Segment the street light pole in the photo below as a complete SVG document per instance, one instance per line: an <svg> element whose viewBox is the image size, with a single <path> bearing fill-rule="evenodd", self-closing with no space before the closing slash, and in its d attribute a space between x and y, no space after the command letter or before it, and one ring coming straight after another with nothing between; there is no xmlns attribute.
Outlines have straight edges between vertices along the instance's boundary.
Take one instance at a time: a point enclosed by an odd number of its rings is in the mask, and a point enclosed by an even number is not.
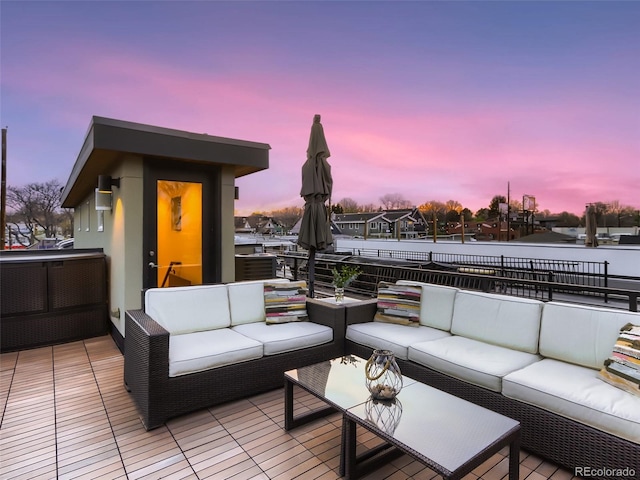
<svg viewBox="0 0 640 480"><path fill-rule="evenodd" d="M5 239L6 217L6 154L7 132L7 127L2 128L1 146L1 176L0 199L1 197L0 206L0 230L1 234L0 243L0 250L5 250Z"/></svg>
<svg viewBox="0 0 640 480"><path fill-rule="evenodd" d="M507 195L507 243L510 239L510 182L508 182Z"/></svg>

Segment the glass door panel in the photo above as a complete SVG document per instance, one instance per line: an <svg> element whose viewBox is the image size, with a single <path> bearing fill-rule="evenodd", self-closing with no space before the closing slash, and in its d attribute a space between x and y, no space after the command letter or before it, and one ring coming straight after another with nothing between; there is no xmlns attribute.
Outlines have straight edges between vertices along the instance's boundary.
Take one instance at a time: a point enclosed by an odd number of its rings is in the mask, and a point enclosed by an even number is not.
<svg viewBox="0 0 640 480"><path fill-rule="evenodd" d="M203 224L202 213L202 183L179 181L157 180L157 286L162 287L192 285L198 285L203 283L202 253Z"/></svg>

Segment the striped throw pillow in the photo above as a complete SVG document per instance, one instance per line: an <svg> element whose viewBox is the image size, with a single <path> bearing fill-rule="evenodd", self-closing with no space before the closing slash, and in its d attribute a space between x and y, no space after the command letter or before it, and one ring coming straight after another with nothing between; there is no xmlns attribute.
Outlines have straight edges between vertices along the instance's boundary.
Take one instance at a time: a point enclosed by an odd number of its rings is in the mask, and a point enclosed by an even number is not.
<svg viewBox="0 0 640 480"><path fill-rule="evenodd" d="M604 362L604 366L599 373L599 378L610 384L627 391L635 395L640 396L640 327L629 323L621 328L619 336L613 348L611 356Z"/></svg>
<svg viewBox="0 0 640 480"><path fill-rule="evenodd" d="M274 283L264 283L264 295L266 322L268 324L275 324L286 323L296 321L304 321L308 320L306 306L307 290L305 281L298 281L294 282Z"/></svg>
<svg viewBox="0 0 640 480"><path fill-rule="evenodd" d="M419 326L422 287L415 285L399 285L381 281L378 285L377 304L377 311L374 317L374 321L412 326Z"/></svg>

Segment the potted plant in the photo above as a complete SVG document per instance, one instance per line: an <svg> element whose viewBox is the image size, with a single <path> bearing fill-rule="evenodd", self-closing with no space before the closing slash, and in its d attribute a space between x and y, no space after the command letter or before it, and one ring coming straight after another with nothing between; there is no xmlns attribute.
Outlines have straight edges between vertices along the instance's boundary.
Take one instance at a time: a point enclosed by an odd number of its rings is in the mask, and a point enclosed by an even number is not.
<svg viewBox="0 0 640 480"><path fill-rule="evenodd" d="M336 303L341 304L344 299L344 289L361 274L360 267L348 265L343 265L338 269L334 267L332 270L333 278L333 284L335 291L335 295Z"/></svg>

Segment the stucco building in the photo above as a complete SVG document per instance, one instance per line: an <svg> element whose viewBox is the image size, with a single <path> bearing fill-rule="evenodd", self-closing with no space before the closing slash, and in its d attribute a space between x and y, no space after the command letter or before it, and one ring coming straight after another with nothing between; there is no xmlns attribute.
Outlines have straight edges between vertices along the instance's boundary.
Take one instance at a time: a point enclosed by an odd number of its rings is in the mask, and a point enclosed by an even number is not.
<svg viewBox="0 0 640 480"><path fill-rule="evenodd" d="M74 209L75 248L102 248L108 258L109 282L109 311L116 341L124 337L124 310L141 308L141 292L147 288L159 286L229 282L235 280L234 223L234 202L238 195L234 179L269 168L269 144L231 139L94 116L91 121L80 152L62 194L62 207Z"/></svg>

